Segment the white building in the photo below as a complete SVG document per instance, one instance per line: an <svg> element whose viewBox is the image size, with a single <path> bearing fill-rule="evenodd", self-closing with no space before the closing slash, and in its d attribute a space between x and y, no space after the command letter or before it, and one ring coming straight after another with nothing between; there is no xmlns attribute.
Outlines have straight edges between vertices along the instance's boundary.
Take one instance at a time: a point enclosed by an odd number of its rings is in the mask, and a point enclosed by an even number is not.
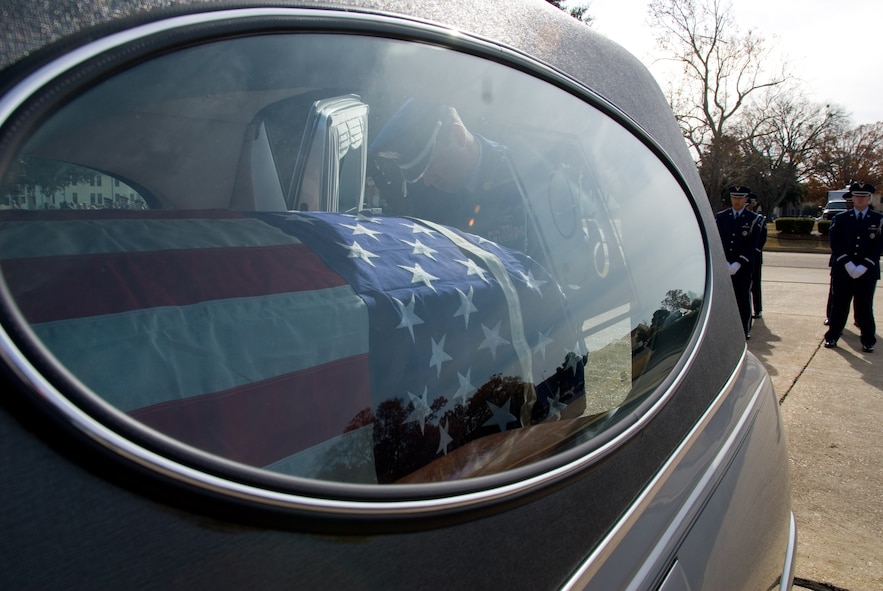
<svg viewBox="0 0 883 591"><path fill-rule="evenodd" d="M96 172L90 179L66 186L55 192L44 191L40 186L33 187L33 191L25 195L0 197L0 207L5 208L12 207L26 209L60 209L64 208L83 209L147 209L146 204L138 192L126 184L110 176Z"/></svg>

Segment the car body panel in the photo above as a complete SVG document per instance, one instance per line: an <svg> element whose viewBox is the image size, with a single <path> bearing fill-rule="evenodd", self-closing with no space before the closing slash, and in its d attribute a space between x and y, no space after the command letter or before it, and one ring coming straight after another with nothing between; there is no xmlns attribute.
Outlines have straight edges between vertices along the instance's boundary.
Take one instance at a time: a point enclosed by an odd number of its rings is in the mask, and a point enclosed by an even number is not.
<svg viewBox="0 0 883 591"><path fill-rule="evenodd" d="M290 481L236 466L233 484L227 464L197 452L182 455L175 442L150 435L148 446L138 426L121 421L116 410L93 405L87 417L78 410L77 388L68 369L44 360L50 357L4 294L6 340L3 369L8 390L0 417L3 540L0 578L5 586L114 588L253 587L414 588L649 589L685 583L690 588L771 588L784 573L783 589L791 585L794 536L788 500L787 447L776 400L762 365L746 351L722 251L699 177L662 93L645 68L621 48L542 2L376 2L316 3L177 3L169 10L147 2L121 2L117 12L88 11L69 20L51 19L30 2L15 2L3 25L2 90L17 89L0 100L2 119L20 106L9 101L59 74L57 58L94 39L125 45L134 26L163 28L167 18L203 19L199 11L211 8L219 21L237 14L235 8L251 7L245 30L285 26L287 6L330 9L316 18L380 26L399 29L402 38L498 57L501 62L579 95L637 136L666 165L691 198L709 260L702 315L669 375L652 383L655 394L628 408L630 427L583 457L561 456L484 480L458 482L446 487L356 488ZM286 199L284 181L276 198L229 205L235 209L273 209ZM249 162L252 170L261 172L264 137L258 124ZM256 120L251 116L231 123L231 138ZM221 168L216 182L233 186L232 170ZM175 185L154 192L166 205ZM336 211L333 189L320 209ZM252 195L276 195L258 182ZM24 76L47 64L48 69L30 80ZM168 45L186 42L192 30ZM211 170L211 160L193 164ZM242 162L231 150L229 161Z"/></svg>

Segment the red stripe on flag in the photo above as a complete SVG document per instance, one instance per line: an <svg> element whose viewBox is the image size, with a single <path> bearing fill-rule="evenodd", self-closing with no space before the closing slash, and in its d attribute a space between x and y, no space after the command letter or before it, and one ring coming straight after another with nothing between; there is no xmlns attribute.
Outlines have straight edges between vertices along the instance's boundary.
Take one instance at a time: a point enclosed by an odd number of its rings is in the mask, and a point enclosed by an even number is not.
<svg viewBox="0 0 883 591"><path fill-rule="evenodd" d="M211 300L268 295L343 286L347 283L329 268L307 247L301 244L288 245L133 252L4 260L0 265L13 297L29 322L36 323L109 314L162 306L183 306Z"/></svg>
<svg viewBox="0 0 883 591"><path fill-rule="evenodd" d="M131 416L152 428L192 446L228 459L254 466L264 466L373 421L370 413L371 401L368 354L362 354L268 380L253 383L226 391L165 402L131 412Z"/></svg>

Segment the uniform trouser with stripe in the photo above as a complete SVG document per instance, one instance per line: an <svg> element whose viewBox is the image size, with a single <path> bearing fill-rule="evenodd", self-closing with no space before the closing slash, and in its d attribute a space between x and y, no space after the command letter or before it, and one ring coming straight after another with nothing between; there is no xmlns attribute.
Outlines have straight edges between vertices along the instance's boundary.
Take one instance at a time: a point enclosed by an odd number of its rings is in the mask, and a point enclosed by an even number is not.
<svg viewBox="0 0 883 591"><path fill-rule="evenodd" d="M745 334L749 334L752 326L751 301L752 269L743 265L737 273L731 276L732 281L741 320Z"/></svg>
<svg viewBox="0 0 883 591"><path fill-rule="evenodd" d="M832 274L831 291L831 307L829 321L829 328L824 339L835 341L839 339L847 323L851 304L853 304L855 319L861 332L861 343L865 346L873 347L876 342L876 326L873 313L873 300L877 282L876 277L867 272L856 280L850 277L845 270L837 268Z"/></svg>
<svg viewBox="0 0 883 591"><path fill-rule="evenodd" d="M751 293L752 304L754 315L762 314L761 313L763 309L761 287L761 276L762 264L756 260L754 264L752 280Z"/></svg>

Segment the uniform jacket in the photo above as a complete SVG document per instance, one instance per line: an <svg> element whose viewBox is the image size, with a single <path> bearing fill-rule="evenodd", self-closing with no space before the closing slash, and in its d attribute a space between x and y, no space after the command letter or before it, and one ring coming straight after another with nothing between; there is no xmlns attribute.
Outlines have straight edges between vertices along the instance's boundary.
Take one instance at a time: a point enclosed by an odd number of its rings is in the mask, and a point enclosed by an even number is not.
<svg viewBox="0 0 883 591"><path fill-rule="evenodd" d="M510 162L507 148L476 134L481 146L480 163L466 187L466 193L460 200L461 223L465 222L464 230L472 232L500 244L527 253L527 227L523 197L519 188Z"/></svg>
<svg viewBox="0 0 883 591"><path fill-rule="evenodd" d="M466 186L456 194L445 193L433 188L417 187L412 191L412 215L433 220L482 237L509 248L528 253L528 232L524 200L513 172L507 148L476 134L481 146L480 161Z"/></svg>
<svg viewBox="0 0 883 591"><path fill-rule="evenodd" d="M847 263L851 262L857 266L864 265L868 270L867 274L878 280L880 279L880 269L879 260L883 251L883 237L881 237L881 227L883 227L883 216L878 212L868 209L865 213L865 218L859 223L855 210L850 210L839 214L833 218L829 233L833 271L842 271Z"/></svg>
<svg viewBox="0 0 883 591"><path fill-rule="evenodd" d="M745 208L741 211L738 217L734 217L732 208L720 211L716 216L716 221L728 263L740 262L743 269L751 268L755 259L755 250L758 246L763 217Z"/></svg>
<svg viewBox="0 0 883 591"><path fill-rule="evenodd" d="M763 260L763 249L768 238L767 219L763 214L756 214L759 218L759 230L757 242L755 249L756 254L755 261L758 264L762 264Z"/></svg>

